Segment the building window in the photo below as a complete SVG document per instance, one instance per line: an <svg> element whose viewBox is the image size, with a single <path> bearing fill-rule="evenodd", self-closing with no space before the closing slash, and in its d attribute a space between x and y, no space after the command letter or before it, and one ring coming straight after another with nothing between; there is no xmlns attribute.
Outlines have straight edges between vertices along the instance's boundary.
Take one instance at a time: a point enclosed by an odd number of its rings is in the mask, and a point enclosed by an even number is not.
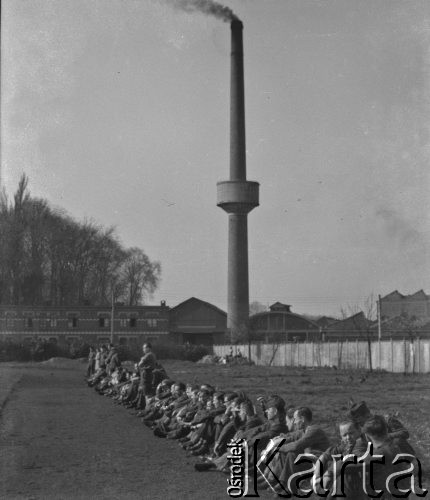
<svg viewBox="0 0 430 500"><path fill-rule="evenodd" d="M120 327L122 328L126 328L127 326L127 322L128 322L127 318L120 318Z"/></svg>
<svg viewBox="0 0 430 500"><path fill-rule="evenodd" d="M146 312L145 315L146 317L150 316L148 317L159 317L160 315L161 314L157 311L148 311L150 312Z"/></svg>
<svg viewBox="0 0 430 500"><path fill-rule="evenodd" d="M52 316L48 313L47 317L43 317L39 318L39 329L42 330L53 328L57 328L57 318Z"/></svg>
<svg viewBox="0 0 430 500"><path fill-rule="evenodd" d="M109 318L103 317L99 317L99 327L102 328L108 328L110 323Z"/></svg>
<svg viewBox="0 0 430 500"><path fill-rule="evenodd" d="M131 328L135 328L137 325L137 319L133 317L129 319L129 325Z"/></svg>
<svg viewBox="0 0 430 500"><path fill-rule="evenodd" d="M52 328L56 328L57 326L57 319L55 318L50 318L48 321L48 326L50 326Z"/></svg>
<svg viewBox="0 0 430 500"><path fill-rule="evenodd" d="M27 317L25 320L25 322L26 328L31 329L33 328L33 318L31 317Z"/></svg>
<svg viewBox="0 0 430 500"><path fill-rule="evenodd" d="M68 318L68 327L71 328L77 328L78 324L78 318L74 316Z"/></svg>
<svg viewBox="0 0 430 500"><path fill-rule="evenodd" d="M14 326L15 321L13 316L7 314L6 317L6 328L13 328Z"/></svg>
<svg viewBox="0 0 430 500"><path fill-rule="evenodd" d="M127 338L125 337L120 337L119 340L119 344L122 345L127 345Z"/></svg>
<svg viewBox="0 0 430 500"><path fill-rule="evenodd" d="M158 321L157 319L153 319L151 318L146 320L148 328L156 328L158 323Z"/></svg>

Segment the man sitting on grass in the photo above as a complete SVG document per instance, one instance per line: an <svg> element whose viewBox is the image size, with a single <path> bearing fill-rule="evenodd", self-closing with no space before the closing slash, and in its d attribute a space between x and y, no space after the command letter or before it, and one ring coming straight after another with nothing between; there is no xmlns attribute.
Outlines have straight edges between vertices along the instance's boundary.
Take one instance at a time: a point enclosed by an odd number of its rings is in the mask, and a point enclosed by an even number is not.
<svg viewBox="0 0 430 500"><path fill-rule="evenodd" d="M388 434L395 442L399 447L403 453L414 455L415 453L414 449L408 441L409 433L402 423L397 418L392 415L387 415L385 419L387 424ZM363 400L361 403L356 403L352 405L349 411L349 417L361 427L363 426L366 421L372 417L372 413Z"/></svg>
<svg viewBox="0 0 430 500"><path fill-rule="evenodd" d="M233 441L237 441L245 438L247 431L261 424L261 420L257 415L256 417L254 406L250 400L245 400L240 403L239 411L234 411L234 423L236 427L236 432L233 438ZM195 469L198 471L203 471L211 469L216 469L223 472L228 469L229 461L228 457L229 452L228 451L219 457L213 458L209 458L205 461L195 464Z"/></svg>
<svg viewBox="0 0 430 500"><path fill-rule="evenodd" d="M406 469L404 463L397 464L393 464L395 457L401 452L400 448L393 438L389 436L389 431L387 423L383 417L379 415L374 415L364 423L362 430L373 445L373 456L379 455L383 457L381 464L381 459L377 460L367 471L366 491L367 497L371 496L375 498L375 492L379 490L383 492L379 498L386 500L394 498L387 489L387 479L391 474ZM372 455L369 454L366 459L366 463L370 463L372 459ZM403 487L399 484L390 486L396 486L397 493L402 492L398 489ZM407 469L410 464L406 464Z"/></svg>
<svg viewBox="0 0 430 500"><path fill-rule="evenodd" d="M367 447L367 443L361 435L361 430L359 426L351 420L346 420L339 423L340 443L330 447L320 456L315 466L315 472L313 477L314 487L317 491L331 491L328 498L332 498L333 494L340 492L340 487L345 495L345 498L353 500L366 500L368 497L364 494L362 484L362 464L348 464L343 475L343 486L339 476L341 472L342 457L349 455L354 455L359 459L366 451ZM340 461L335 467L333 456L338 456ZM335 485L337 491L332 491Z"/></svg>
<svg viewBox="0 0 430 500"><path fill-rule="evenodd" d="M273 448L279 447L279 452L273 456L273 460L269 463L267 463L263 474L266 479L277 493L282 494L296 494L299 490L299 485L293 483L288 488L288 480L293 473L304 471L311 469L309 462L297 464L294 462L298 456L303 453L307 453L319 456L328 448L330 443L326 434L318 425L313 424L312 419L312 411L307 407L301 407L294 412L294 425L297 430L290 433L285 436L281 436L273 440ZM261 487L263 485L262 481L258 481Z"/></svg>

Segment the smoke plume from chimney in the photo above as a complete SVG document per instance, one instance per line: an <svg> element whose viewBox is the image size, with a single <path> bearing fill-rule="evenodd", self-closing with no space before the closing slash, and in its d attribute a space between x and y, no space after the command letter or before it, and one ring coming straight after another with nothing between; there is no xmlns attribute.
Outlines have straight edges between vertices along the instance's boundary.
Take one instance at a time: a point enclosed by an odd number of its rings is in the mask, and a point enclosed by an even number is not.
<svg viewBox="0 0 430 500"><path fill-rule="evenodd" d="M167 0L167 2L175 8L189 13L198 12L208 15L213 16L226 22L230 22L238 18L229 7L223 5L215 1L209 0Z"/></svg>

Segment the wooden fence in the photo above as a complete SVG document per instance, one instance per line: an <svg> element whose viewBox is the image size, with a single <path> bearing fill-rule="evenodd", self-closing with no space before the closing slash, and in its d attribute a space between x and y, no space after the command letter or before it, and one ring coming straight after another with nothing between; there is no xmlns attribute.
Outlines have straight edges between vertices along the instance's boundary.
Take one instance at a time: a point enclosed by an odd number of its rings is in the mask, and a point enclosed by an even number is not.
<svg viewBox="0 0 430 500"><path fill-rule="evenodd" d="M413 341L407 340L394 340L372 341L370 347L366 341L308 342L281 343L275 344L253 343L232 346L234 355L239 351L245 356L249 358L257 365L274 366L309 367L335 367L339 369L369 369L371 360L372 369L393 372L416 373L430 373L430 339L423 340L417 339ZM228 355L231 351L231 345L214 345L214 354L221 356Z"/></svg>

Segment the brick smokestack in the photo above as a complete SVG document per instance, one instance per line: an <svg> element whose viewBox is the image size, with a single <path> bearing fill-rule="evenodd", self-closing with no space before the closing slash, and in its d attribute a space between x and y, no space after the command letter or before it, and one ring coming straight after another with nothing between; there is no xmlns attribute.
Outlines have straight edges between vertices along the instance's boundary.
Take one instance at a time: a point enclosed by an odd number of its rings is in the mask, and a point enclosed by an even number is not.
<svg viewBox="0 0 430 500"><path fill-rule="evenodd" d="M230 333L231 342L247 340L249 313L248 247L247 222L248 213L259 204L259 183L246 180L245 110L243 55L243 44L242 37L243 25L240 20L234 19L231 23L231 83L230 106L230 180L217 183L218 205L228 213L229 222L228 243L228 302L227 327Z"/></svg>

